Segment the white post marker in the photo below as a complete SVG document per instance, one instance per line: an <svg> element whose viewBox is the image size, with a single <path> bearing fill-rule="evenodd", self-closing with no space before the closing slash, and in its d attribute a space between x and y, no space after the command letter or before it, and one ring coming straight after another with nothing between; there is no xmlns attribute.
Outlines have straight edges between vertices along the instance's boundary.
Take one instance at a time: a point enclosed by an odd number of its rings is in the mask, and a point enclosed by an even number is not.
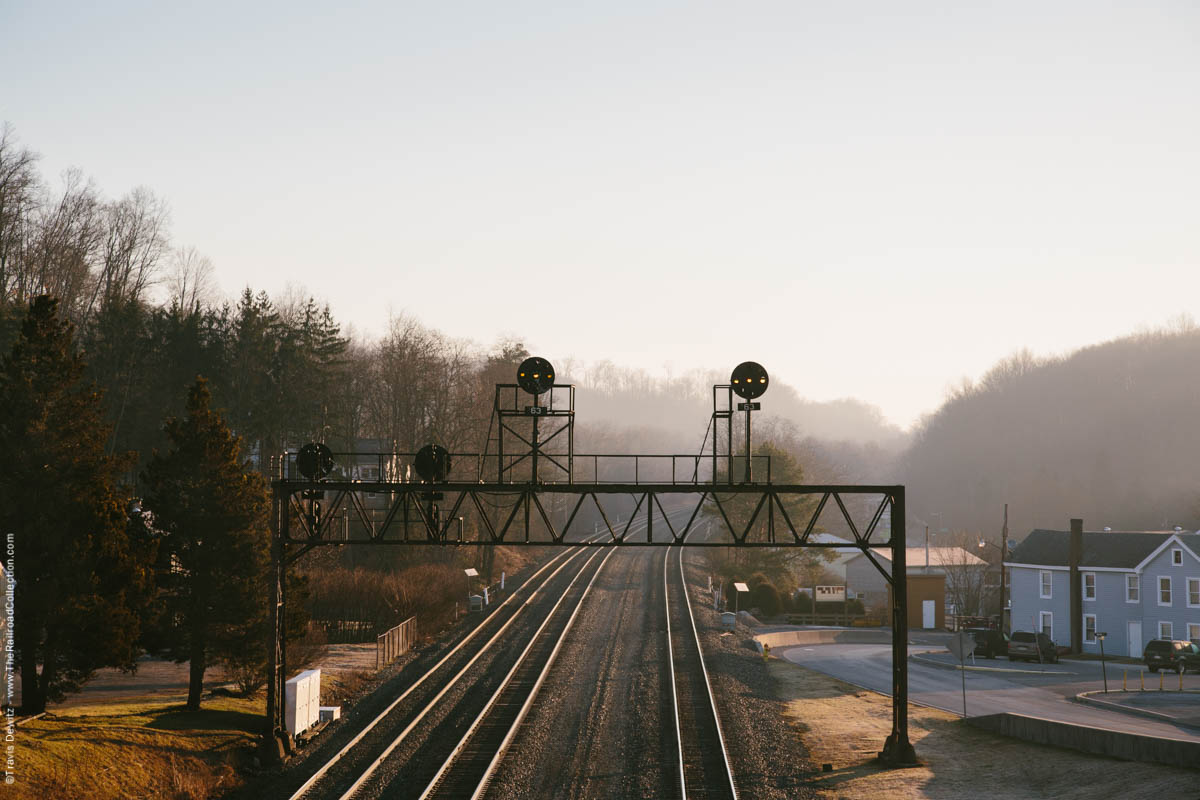
<svg viewBox="0 0 1200 800"><path fill-rule="evenodd" d="M749 589L746 583L742 582L734 582L735 594L735 613L739 610L740 602L740 593L749 593Z"/></svg>
<svg viewBox="0 0 1200 800"><path fill-rule="evenodd" d="M965 686L965 661L967 654L973 655L975 644L973 635L964 631L958 631L947 643L948 650L960 660L960 672L962 677L963 717L966 718L967 712Z"/></svg>

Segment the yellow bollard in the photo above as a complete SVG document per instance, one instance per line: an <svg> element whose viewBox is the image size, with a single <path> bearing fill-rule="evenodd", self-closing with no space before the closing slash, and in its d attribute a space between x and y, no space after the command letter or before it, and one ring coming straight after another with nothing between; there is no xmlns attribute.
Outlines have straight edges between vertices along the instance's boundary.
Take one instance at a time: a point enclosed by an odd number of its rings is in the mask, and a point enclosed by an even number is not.
<svg viewBox="0 0 1200 800"><path fill-rule="evenodd" d="M764 643L763 648L763 657L764 661L768 660L770 656L770 648L769 644Z"/></svg>
<svg viewBox="0 0 1200 800"><path fill-rule="evenodd" d="M1145 671L1143 670L1139 672L1139 673L1141 681L1141 691L1145 691L1144 683L1144 679Z"/></svg>
<svg viewBox="0 0 1200 800"><path fill-rule="evenodd" d="M1160 684L1159 691L1162 691L1164 682L1165 673L1160 671L1159 673L1160 675Z"/></svg>
<svg viewBox="0 0 1200 800"><path fill-rule="evenodd" d="M1122 690L1123 692L1127 691L1127 670L1124 670L1123 673Z"/></svg>

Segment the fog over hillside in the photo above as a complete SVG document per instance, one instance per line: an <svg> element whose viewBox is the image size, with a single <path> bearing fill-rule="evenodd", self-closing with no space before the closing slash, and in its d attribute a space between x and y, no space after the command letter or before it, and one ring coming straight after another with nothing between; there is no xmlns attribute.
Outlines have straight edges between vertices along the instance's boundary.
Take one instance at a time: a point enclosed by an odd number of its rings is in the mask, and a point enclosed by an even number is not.
<svg viewBox="0 0 1200 800"><path fill-rule="evenodd" d="M588 364L570 361L560 365L560 375L577 386L576 410L579 424L614 429L629 428L648 432L649 439L630 443L635 451L648 452L651 442L657 448L673 443L673 452L687 453L698 452L713 409L713 385L729 383L729 372L696 369L677 376L655 377L643 370L620 367L607 360ZM787 420L800 438L810 438L826 442L843 442L852 448L877 447L893 453L901 451L908 438L900 428L887 422L879 408L853 398L825 402L806 400L791 386L775 382L761 399L762 410L755 420Z"/></svg>
<svg viewBox="0 0 1200 800"><path fill-rule="evenodd" d="M998 534L1004 502L1010 505L1010 532L1018 538L1034 527L1065 529L1071 517L1083 517L1086 528L1145 529L1196 528L1200 493L1197 458L1200 448L1200 328L1182 320L1169 329L1149 331L1091 346L1062 357L1038 358L1025 351L1002 361L980 379L955 391L945 404L915 427L912 444L898 464L898 477L908 485L909 512L937 526Z"/></svg>

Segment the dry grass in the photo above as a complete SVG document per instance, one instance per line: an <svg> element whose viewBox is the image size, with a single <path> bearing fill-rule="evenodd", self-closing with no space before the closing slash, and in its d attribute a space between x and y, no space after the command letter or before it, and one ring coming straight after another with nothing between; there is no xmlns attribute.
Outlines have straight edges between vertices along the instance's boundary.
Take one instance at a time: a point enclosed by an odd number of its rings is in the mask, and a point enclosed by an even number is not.
<svg viewBox="0 0 1200 800"><path fill-rule="evenodd" d="M788 705L788 715L810 752L814 764L832 763L833 772L817 774L812 781L823 797L844 800L874 800L878 798L965 798L1075 798L1093 800L1098 797L1194 797L1200 780L1199 772L1162 766L1111 760L998 736L971 728L951 713L910 705L910 739L923 766L889 771L873 762L891 729L891 699L778 659L771 659L770 668Z"/></svg>
<svg viewBox="0 0 1200 800"><path fill-rule="evenodd" d="M151 798L155 800L196 800L209 797L239 783L238 770L245 766L262 725L263 699L252 700L220 697L206 700L199 712L185 711L182 696L163 702L138 701L80 705L18 727L15 745L16 783L2 788L5 797L45 800L49 798L86 798L93 800L124 798Z"/></svg>
<svg viewBox="0 0 1200 800"><path fill-rule="evenodd" d="M348 706L361 695L374 679L375 675L374 671L330 671L322 670L321 677L321 704L325 706Z"/></svg>

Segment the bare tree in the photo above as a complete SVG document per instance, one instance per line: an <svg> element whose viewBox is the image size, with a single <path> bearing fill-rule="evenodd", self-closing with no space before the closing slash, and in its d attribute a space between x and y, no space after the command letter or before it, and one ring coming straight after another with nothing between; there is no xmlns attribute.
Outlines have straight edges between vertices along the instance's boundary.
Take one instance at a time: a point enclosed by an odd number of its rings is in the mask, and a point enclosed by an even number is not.
<svg viewBox="0 0 1200 800"><path fill-rule="evenodd" d="M987 563L972 553L979 537L961 531L950 535L950 546L939 546L931 557L934 565L942 568L945 574L946 594L955 609L955 613L961 615L977 615L983 613L986 588Z"/></svg>
<svg viewBox="0 0 1200 800"><path fill-rule="evenodd" d="M17 297L26 298L43 293L59 298L65 314L78 323L87 308L89 291L92 283L92 269L103 247L105 229L101 202L96 188L91 181L85 181L79 170L71 169L64 172L62 192L55 199L39 204L34 220L35 228L32 236L27 268L18 275Z"/></svg>
<svg viewBox="0 0 1200 800"><path fill-rule="evenodd" d="M145 187L138 187L118 201L105 204L102 211L104 235L90 298L84 313L85 318L89 317L99 308L118 302L137 302L157 280L162 261L168 250L167 224L169 216L166 204Z"/></svg>
<svg viewBox="0 0 1200 800"><path fill-rule="evenodd" d="M32 219L41 197L41 180L36 168L38 156L27 148L19 147L11 126L6 123L0 129L0 300L25 301L27 296L17 296L17 288L23 283L18 276L24 271L26 253L33 227Z"/></svg>
<svg viewBox="0 0 1200 800"><path fill-rule="evenodd" d="M169 272L166 282L168 292L168 303L186 311L191 311L202 305L212 304L218 294L212 261L192 246L181 246L171 252Z"/></svg>

